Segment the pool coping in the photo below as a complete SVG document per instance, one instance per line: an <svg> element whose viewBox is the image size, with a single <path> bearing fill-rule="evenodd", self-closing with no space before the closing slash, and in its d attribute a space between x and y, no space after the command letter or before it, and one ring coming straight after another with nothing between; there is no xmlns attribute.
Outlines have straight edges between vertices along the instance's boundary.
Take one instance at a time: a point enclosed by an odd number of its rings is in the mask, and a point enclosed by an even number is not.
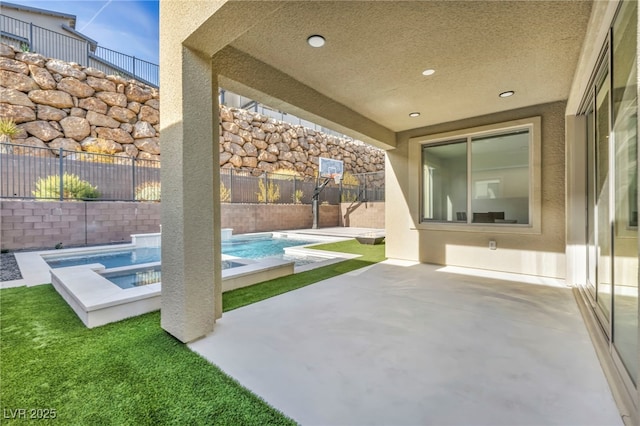
<svg viewBox="0 0 640 426"><path fill-rule="evenodd" d="M18 286L32 286L51 283L87 327L91 328L161 309L161 282L123 289L107 279L103 274L115 272L144 270L161 264L159 261L121 267L107 268L99 263L53 268L46 263L45 258L76 253L84 253L118 251L147 246L155 238L159 238L159 234L133 234L131 243L16 253L16 260L23 274L23 279L4 282L0 289ZM229 260L243 265L222 270L222 293L288 275L310 270L357 257L353 254L311 249L309 247L330 242L347 240L350 238L289 234L285 232L265 232L242 235L259 237L269 233L273 236L304 240L312 239L316 242L283 249L287 255L309 256L327 259L322 261L296 267L293 260L289 260L269 257L261 259L248 259L222 254L222 260Z"/></svg>
<svg viewBox="0 0 640 426"><path fill-rule="evenodd" d="M102 273L144 269L158 265L158 262L137 265L133 268L106 268L99 263L50 269L51 283L87 327L91 328L161 309L162 282L124 289L108 280ZM222 271L222 292L225 292L294 273L293 262L276 259L265 259L265 262L255 262Z"/></svg>

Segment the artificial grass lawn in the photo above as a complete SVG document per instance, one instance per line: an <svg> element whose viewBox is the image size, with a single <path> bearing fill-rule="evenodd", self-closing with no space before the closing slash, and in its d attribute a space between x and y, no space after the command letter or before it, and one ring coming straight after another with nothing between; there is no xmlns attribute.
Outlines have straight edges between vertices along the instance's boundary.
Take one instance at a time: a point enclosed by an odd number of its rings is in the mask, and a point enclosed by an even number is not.
<svg viewBox="0 0 640 426"><path fill-rule="evenodd" d="M161 329L159 311L94 329L87 329L50 284L36 287L0 290L1 307L0 352L1 381L0 400L4 423L16 409L26 408L27 423L32 409L54 409L58 424L98 425L204 424L283 424L295 424Z"/></svg>
<svg viewBox="0 0 640 426"><path fill-rule="evenodd" d="M295 423L273 408L161 329L159 311L92 329L87 329L51 285L0 290L0 423L29 423L32 414L37 417L55 410L55 421L61 424L97 425L216 424L241 425L282 425ZM223 294L224 311L239 307L383 260L384 246L364 246L354 241L322 245L319 249L361 253L363 257L288 277L282 278Z"/></svg>
<svg viewBox="0 0 640 426"><path fill-rule="evenodd" d="M324 244L312 247L316 249L360 254L361 257L344 261L339 263L284 277L275 279L251 286L230 291L223 294L223 310L227 311L278 295L302 287L379 262L385 259L384 244L372 245L362 245L354 239L341 242Z"/></svg>

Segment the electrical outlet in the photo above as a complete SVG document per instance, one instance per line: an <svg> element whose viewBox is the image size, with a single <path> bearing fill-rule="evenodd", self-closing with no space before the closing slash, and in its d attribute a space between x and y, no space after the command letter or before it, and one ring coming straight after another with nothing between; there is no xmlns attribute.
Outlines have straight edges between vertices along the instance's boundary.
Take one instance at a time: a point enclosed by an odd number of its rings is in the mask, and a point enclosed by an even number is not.
<svg viewBox="0 0 640 426"><path fill-rule="evenodd" d="M496 250L497 246L497 245L495 240L490 240L489 243L489 249L492 250Z"/></svg>

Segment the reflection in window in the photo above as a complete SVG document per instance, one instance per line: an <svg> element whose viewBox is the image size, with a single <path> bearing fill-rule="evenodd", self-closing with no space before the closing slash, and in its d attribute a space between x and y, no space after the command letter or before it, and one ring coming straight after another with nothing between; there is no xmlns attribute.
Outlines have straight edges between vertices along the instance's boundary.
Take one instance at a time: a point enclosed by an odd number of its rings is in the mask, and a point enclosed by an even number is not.
<svg viewBox="0 0 640 426"><path fill-rule="evenodd" d="M529 224L529 134L528 129L513 133L476 138L472 138L471 147L472 172L470 178L474 181L471 207L474 217L483 219L477 221L496 223L510 223Z"/></svg>
<svg viewBox="0 0 640 426"><path fill-rule="evenodd" d="M470 136L462 140L423 145L422 158L423 170L422 219L426 221L513 224L529 224L530 196L530 147L531 133L529 128L484 136Z"/></svg>
<svg viewBox="0 0 640 426"><path fill-rule="evenodd" d="M467 199L467 141L455 141L450 143L438 145L424 145L423 150L423 185L424 189L423 206L423 220L449 221L466 221Z"/></svg>
<svg viewBox="0 0 640 426"><path fill-rule="evenodd" d="M614 155L614 186L615 190L613 199L615 207L614 226L614 253L613 282L614 286L613 309L613 343L632 380L637 383L638 367L638 245L637 213L638 209L637 190L638 171L637 156L637 44L636 40L637 28L637 1L623 2L614 24L613 33L613 51L612 96Z"/></svg>

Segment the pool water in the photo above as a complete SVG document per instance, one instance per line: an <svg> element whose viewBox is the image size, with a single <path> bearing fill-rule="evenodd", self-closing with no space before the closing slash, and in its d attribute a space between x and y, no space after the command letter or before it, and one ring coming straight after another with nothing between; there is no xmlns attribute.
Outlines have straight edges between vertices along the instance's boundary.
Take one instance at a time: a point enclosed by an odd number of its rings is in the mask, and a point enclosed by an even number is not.
<svg viewBox="0 0 640 426"><path fill-rule="evenodd" d="M109 252L104 252L92 254L71 255L57 258L45 259L48 265L53 268L57 268L90 264L97 263L104 265L106 269L161 261L160 260L162 250L158 247L140 247L140 248Z"/></svg>
<svg viewBox="0 0 640 426"><path fill-rule="evenodd" d="M92 254L81 254L45 259L48 265L53 268L83 265L94 263L101 263L106 269L155 262L159 262L161 257L161 247L141 247L139 248L116 251L103 252ZM280 238L275 238L268 235L258 237L254 236L248 237L236 236L222 242L222 254L249 259L258 259L268 257L284 257L284 247L300 246L317 242L307 240Z"/></svg>
<svg viewBox="0 0 640 426"><path fill-rule="evenodd" d="M251 237L235 236L228 240L222 241L222 253L228 255L250 259L260 259L260 258L284 255L284 248L289 247L311 244L318 241L268 237Z"/></svg>
<svg viewBox="0 0 640 426"><path fill-rule="evenodd" d="M152 267L141 270L128 271L112 272L103 274L104 277L122 289L126 289L146 285L153 284L161 281L161 265L157 265ZM244 266L244 264L231 261L222 261L222 269L227 269L240 266Z"/></svg>

